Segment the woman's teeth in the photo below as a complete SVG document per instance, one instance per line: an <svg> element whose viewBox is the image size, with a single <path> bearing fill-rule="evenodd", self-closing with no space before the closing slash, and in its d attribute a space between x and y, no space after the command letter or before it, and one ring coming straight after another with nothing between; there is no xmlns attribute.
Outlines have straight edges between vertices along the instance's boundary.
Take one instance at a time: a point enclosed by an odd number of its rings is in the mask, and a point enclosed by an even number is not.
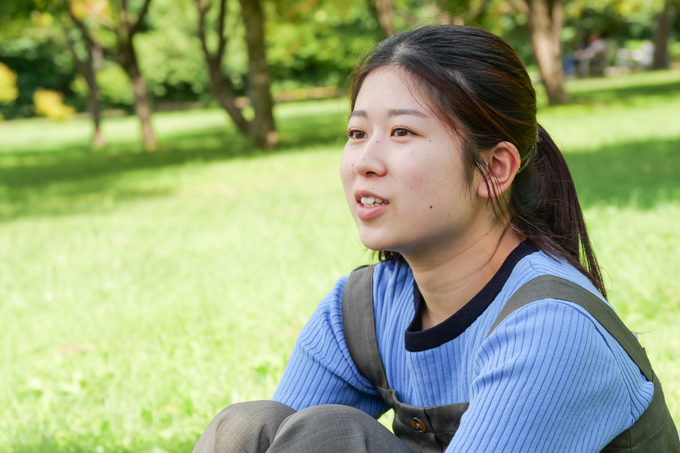
<svg viewBox="0 0 680 453"><path fill-rule="evenodd" d="M379 198L373 197L362 197L361 200L361 204L365 207L369 208L379 206L377 205L389 204L388 200L383 200Z"/></svg>

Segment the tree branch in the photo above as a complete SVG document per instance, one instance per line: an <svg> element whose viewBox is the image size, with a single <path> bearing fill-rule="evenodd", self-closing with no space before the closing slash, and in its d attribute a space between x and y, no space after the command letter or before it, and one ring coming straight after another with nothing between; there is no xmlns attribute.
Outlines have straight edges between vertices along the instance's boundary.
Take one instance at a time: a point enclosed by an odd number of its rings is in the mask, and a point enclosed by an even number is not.
<svg viewBox="0 0 680 453"><path fill-rule="evenodd" d="M75 44L74 42L69 35L69 28L63 23L61 23L61 27L64 34L65 41L69 49L74 56L75 58L76 54L75 49ZM77 57L76 60L78 60Z"/></svg>
<svg viewBox="0 0 680 453"><path fill-rule="evenodd" d="M195 0L195 2L198 12L199 19L198 24L198 34L204 54L206 59L210 61L213 57L209 50L207 46L207 42L205 30L205 17L207 13L210 9L210 4L203 6L202 0Z"/></svg>
<svg viewBox="0 0 680 453"><path fill-rule="evenodd" d="M129 37L130 39L139 31L144 20L148 12L151 0L146 0L142 7L139 13L138 17L136 21L132 26L129 31Z"/></svg>
<svg viewBox="0 0 680 453"><path fill-rule="evenodd" d="M101 49L104 54L111 58L115 60L116 58L115 54L108 48L104 46L92 36L88 29L82 21L75 16L70 8L68 10L70 18L83 35L83 39L86 41L86 45L90 46L93 48L97 48Z"/></svg>
<svg viewBox="0 0 680 453"><path fill-rule="evenodd" d="M217 53L218 57L221 61L227 42L227 38L225 35L225 25L227 5L227 0L220 0L220 7L218 29L218 35L219 37Z"/></svg>
<svg viewBox="0 0 680 453"><path fill-rule="evenodd" d="M89 63L89 60L84 61L80 60L77 54L75 47L75 43L69 35L69 29L66 25L62 23L62 29L64 34L64 38L67 46L74 60L74 65L77 71L83 73L85 64Z"/></svg>
<svg viewBox="0 0 680 453"><path fill-rule="evenodd" d="M129 15L128 0L121 0L124 22L125 29L128 33L128 37L130 37L129 33L130 31L130 24Z"/></svg>

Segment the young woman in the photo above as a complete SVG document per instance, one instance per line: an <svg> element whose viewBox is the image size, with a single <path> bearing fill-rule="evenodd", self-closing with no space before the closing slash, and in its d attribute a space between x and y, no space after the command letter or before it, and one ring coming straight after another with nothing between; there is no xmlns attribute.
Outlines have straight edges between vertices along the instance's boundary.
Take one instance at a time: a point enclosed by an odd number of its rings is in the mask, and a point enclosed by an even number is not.
<svg viewBox="0 0 680 453"><path fill-rule="evenodd" d="M194 451L388 452L514 452L679 451L677 432L665 405L660 385L634 336L624 328L605 300L606 293L567 165L548 133L536 122L535 90L518 56L502 39L479 29L457 26L432 26L391 37L365 58L354 74L347 142L339 167L349 207L364 246L379 252L380 262L339 279L303 328L273 400L232 405L215 417ZM374 420L391 407L395 409L394 435Z"/></svg>

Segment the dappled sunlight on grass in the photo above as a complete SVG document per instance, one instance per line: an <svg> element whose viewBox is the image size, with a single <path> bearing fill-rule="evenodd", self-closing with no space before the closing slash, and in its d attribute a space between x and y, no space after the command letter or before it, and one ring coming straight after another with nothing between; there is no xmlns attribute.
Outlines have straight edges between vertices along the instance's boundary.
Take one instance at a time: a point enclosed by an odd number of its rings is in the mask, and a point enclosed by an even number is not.
<svg viewBox="0 0 680 453"><path fill-rule="evenodd" d="M605 146L586 152L577 152L569 153L565 156L578 188L580 202L584 207L612 205L622 207L629 206L638 209L647 209L673 202L680 203L680 138L675 139L643 140L635 142L622 142L618 144Z"/></svg>

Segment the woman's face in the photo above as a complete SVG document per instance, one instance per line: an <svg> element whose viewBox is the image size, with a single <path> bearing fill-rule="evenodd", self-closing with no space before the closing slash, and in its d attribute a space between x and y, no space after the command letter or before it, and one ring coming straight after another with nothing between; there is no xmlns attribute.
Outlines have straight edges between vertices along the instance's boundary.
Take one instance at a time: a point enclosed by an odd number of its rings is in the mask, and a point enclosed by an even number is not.
<svg viewBox="0 0 680 453"><path fill-rule="evenodd" d="M480 216L484 203L465 183L462 156L462 146L449 127L434 116L412 92L406 72L394 67L383 67L370 73L363 83L348 125L348 140L341 159L341 177L350 210L357 224L362 243L370 249L395 251L405 255L421 253L440 248L466 237Z"/></svg>

